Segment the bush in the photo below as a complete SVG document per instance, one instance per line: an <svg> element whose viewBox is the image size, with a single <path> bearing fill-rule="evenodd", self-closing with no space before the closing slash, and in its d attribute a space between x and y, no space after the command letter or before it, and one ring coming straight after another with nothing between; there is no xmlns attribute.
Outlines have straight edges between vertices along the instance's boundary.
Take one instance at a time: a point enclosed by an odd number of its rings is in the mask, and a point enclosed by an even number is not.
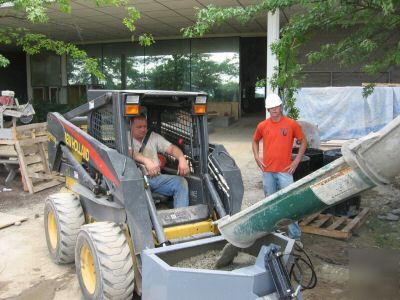
<svg viewBox="0 0 400 300"><path fill-rule="evenodd" d="M63 114L73 109L73 107L67 104L60 104L48 102L40 101L33 101L32 105L33 105L35 111L35 115L33 120L32 123L41 122L46 122L47 120L47 113L50 112L58 112L61 114Z"/></svg>

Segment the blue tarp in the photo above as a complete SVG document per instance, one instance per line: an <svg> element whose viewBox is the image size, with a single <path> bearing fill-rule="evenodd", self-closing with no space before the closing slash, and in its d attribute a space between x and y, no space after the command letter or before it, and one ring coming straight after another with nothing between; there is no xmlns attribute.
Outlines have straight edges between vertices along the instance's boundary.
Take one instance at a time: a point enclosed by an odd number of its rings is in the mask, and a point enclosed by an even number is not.
<svg viewBox="0 0 400 300"><path fill-rule="evenodd" d="M376 131L383 127L400 114L400 87L376 87L372 95L366 98L362 97L363 87L326 87L324 88L303 88L299 90L296 96L297 101L296 104L300 111L300 120L304 120L317 125L321 136L321 140L348 139L359 138L373 131Z"/></svg>

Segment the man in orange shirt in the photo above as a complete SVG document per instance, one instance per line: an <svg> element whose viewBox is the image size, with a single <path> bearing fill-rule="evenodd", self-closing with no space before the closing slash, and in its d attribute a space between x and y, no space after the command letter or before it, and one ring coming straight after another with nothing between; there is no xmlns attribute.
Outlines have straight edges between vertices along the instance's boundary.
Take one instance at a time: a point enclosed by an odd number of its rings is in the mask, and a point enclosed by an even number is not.
<svg viewBox="0 0 400 300"><path fill-rule="evenodd" d="M281 189L282 189L293 183L293 175L307 147L307 141L299 124L294 120L283 115L282 102L279 96L275 94L271 94L266 97L265 104L266 108L270 114L271 117L259 123L254 133L252 145L253 154L257 164L263 172L263 186L265 196L270 195ZM288 229L289 233L289 237L294 239L299 240L301 235L301 231L297 222L289 225ZM294 139L302 142L296 158L292 161L292 150ZM259 155L259 143L262 138L263 142L263 160Z"/></svg>

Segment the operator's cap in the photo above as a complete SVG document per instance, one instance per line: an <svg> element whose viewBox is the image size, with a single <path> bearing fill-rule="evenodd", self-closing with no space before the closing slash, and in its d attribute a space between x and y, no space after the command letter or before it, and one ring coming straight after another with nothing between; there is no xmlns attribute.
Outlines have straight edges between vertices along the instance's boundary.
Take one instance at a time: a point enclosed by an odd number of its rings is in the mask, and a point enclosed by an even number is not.
<svg viewBox="0 0 400 300"><path fill-rule="evenodd" d="M15 92L13 92L15 91L5 90L1 92L1 96L12 97L14 97L15 96Z"/></svg>
<svg viewBox="0 0 400 300"><path fill-rule="evenodd" d="M282 105L282 101L278 94L270 94L266 97L265 101L265 105L266 109L268 109Z"/></svg>

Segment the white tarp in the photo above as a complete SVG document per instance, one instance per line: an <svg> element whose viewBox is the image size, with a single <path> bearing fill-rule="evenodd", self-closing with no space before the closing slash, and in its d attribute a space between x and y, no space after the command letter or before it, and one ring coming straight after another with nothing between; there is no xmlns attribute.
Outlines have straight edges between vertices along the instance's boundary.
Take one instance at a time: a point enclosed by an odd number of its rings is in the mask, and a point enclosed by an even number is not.
<svg viewBox="0 0 400 300"><path fill-rule="evenodd" d="M296 104L300 111L300 119L316 124L318 126L321 136L321 140L346 139L359 138L373 131L377 131L388 123L400 114L400 87L376 87L372 95L364 99L362 95L363 87L326 87L324 88L303 88L299 90L296 96L297 101Z"/></svg>

